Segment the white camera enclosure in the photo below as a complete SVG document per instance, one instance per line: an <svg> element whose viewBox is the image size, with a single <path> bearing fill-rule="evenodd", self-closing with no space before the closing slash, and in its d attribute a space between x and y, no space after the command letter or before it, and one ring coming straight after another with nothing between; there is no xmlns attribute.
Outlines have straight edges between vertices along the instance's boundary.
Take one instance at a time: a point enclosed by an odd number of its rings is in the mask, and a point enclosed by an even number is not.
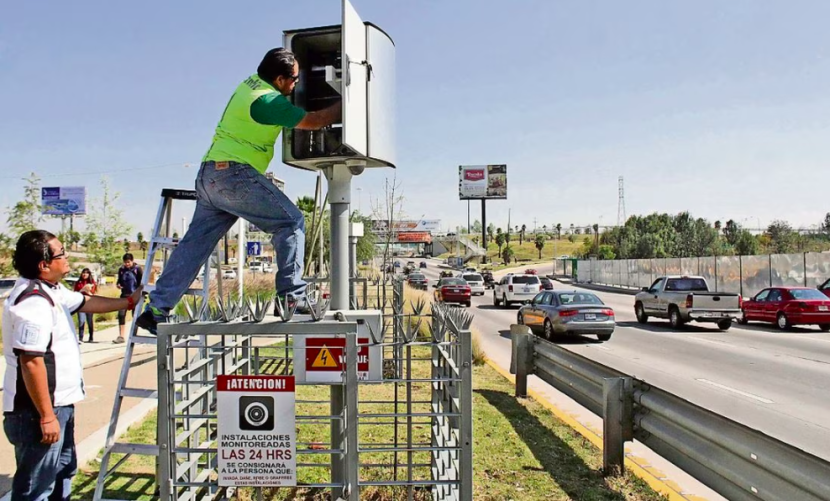
<svg viewBox="0 0 830 501"><path fill-rule="evenodd" d="M321 110L342 99L342 116L339 122L317 131L295 129L283 131L283 163L303 169L315 170L350 160L364 161L366 167L395 167L395 45L391 38L377 26L363 22L348 0L343 0L342 25L284 31L284 46L295 54L300 67L299 78L289 101L309 112Z"/></svg>

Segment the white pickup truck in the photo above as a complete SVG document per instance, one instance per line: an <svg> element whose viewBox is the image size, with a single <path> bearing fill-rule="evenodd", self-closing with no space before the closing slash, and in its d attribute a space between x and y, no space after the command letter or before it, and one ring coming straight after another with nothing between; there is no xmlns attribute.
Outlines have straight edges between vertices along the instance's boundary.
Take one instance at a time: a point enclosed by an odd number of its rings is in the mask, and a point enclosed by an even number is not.
<svg viewBox="0 0 830 501"><path fill-rule="evenodd" d="M708 323L716 323L719 329L727 330L731 327L733 320L741 316L742 299L739 294L732 293L710 292L706 279L696 276L668 276L657 278L650 287L643 288L635 297L635 313L639 323L646 323L650 317L667 318L674 329L679 329L686 323L693 321Z"/></svg>

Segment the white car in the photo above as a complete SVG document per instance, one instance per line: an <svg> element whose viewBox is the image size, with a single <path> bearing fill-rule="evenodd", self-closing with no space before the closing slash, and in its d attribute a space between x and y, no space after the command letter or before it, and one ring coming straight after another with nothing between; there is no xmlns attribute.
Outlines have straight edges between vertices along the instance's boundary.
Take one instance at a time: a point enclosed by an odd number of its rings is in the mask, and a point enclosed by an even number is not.
<svg viewBox="0 0 830 501"><path fill-rule="evenodd" d="M507 307L515 303L523 303L531 301L541 290L541 282L538 276L527 274L506 274L499 282L495 284L494 290L493 301L494 306L498 306Z"/></svg>
<svg viewBox="0 0 830 501"><path fill-rule="evenodd" d="M227 279L232 280L237 278L237 275L235 270L231 269L223 269L222 272L222 280Z"/></svg>
<svg viewBox="0 0 830 501"><path fill-rule="evenodd" d="M485 290L484 279L479 273L475 272L476 273L465 272L464 274L459 274L458 278L462 278L467 282L471 289L471 295L479 295L483 296L485 294Z"/></svg>
<svg viewBox="0 0 830 501"><path fill-rule="evenodd" d="M266 273L273 273L274 271L274 269L271 263L265 262L263 264L263 272Z"/></svg>
<svg viewBox="0 0 830 501"><path fill-rule="evenodd" d="M263 263L259 262L254 262L249 265L249 271L253 272L254 273L262 273L263 271Z"/></svg>

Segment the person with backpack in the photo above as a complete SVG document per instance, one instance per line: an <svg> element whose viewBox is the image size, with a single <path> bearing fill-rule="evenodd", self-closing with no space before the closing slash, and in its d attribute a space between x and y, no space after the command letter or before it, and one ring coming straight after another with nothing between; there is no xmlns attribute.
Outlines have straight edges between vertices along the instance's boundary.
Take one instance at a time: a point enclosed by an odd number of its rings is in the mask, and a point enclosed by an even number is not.
<svg viewBox="0 0 830 501"><path fill-rule="evenodd" d="M83 268L80 278L76 282L74 286L74 291L79 292L87 297L95 295L97 291L97 285L89 268ZM79 341L83 342L84 325L88 325L89 337L87 342L93 343L94 330L93 313L87 313L78 311L78 331Z"/></svg>
<svg viewBox="0 0 830 501"><path fill-rule="evenodd" d="M119 268L116 283L116 287L121 290L120 298L130 297L141 285L142 281L142 268L135 262L132 253L125 253L122 258L123 266ZM126 316L127 310L118 310L119 335L114 342L119 343L124 343Z"/></svg>

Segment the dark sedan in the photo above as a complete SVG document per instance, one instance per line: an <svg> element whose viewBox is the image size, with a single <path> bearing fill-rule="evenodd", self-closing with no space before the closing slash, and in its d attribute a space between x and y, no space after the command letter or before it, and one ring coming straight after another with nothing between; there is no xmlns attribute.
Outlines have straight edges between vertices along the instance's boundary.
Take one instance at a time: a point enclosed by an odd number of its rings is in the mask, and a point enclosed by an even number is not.
<svg viewBox="0 0 830 501"><path fill-rule="evenodd" d="M540 277L541 286L541 290L553 290L554 288L553 281L548 278L544 277Z"/></svg>
<svg viewBox="0 0 830 501"><path fill-rule="evenodd" d="M600 341L606 341L610 339L615 329L615 315L612 308L604 304L599 297L589 292L567 291L542 291L534 297L530 303L522 306L519 310L517 317L517 324L526 325L533 331L542 334L545 339L551 340L558 335L596 335Z"/></svg>
<svg viewBox="0 0 830 501"><path fill-rule="evenodd" d="M408 274L407 282L410 287L418 289L427 289L428 281L424 274L418 273L412 273Z"/></svg>

